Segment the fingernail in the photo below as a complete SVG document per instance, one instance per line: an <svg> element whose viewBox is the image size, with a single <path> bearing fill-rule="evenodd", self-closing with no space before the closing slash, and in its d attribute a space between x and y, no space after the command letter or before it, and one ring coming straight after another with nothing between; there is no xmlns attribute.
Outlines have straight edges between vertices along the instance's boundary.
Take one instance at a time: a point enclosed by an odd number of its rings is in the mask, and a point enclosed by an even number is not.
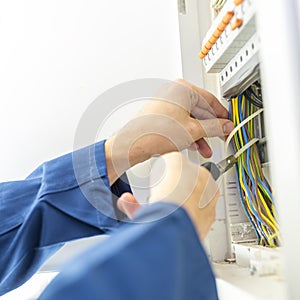
<svg viewBox="0 0 300 300"><path fill-rule="evenodd" d="M232 122L228 122L223 125L223 130L224 134L229 134L234 128L234 124Z"/></svg>

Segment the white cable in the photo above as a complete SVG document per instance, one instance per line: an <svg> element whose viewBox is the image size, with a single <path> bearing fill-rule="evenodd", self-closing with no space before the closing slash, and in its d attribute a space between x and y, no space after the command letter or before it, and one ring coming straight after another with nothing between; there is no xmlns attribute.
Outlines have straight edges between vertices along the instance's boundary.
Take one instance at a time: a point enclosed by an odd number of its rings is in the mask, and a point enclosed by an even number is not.
<svg viewBox="0 0 300 300"><path fill-rule="evenodd" d="M234 154L234 157L237 158L245 151L249 148L254 144L260 140L257 138L253 138L251 141L246 144L241 148Z"/></svg>
<svg viewBox="0 0 300 300"><path fill-rule="evenodd" d="M254 113L249 116L245 119L239 124L235 127L228 137L225 144L225 152L227 153L229 145L230 142L236 132L243 126L251 120L263 112L263 110L265 109L261 108Z"/></svg>

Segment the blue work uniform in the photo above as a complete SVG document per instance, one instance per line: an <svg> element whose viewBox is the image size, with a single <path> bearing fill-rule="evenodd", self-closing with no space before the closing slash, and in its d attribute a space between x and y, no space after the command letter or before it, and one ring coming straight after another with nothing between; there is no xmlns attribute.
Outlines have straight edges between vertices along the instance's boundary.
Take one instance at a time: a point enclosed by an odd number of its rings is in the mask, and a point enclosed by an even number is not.
<svg viewBox="0 0 300 300"><path fill-rule="evenodd" d="M42 294L40 299L155 299L217 299L217 295L214 276L207 258L192 224L184 209L169 203L158 203L141 209L137 215L133 225L119 220L126 220L126 216L116 209L116 200L123 192L131 192L126 177L118 179L113 186L109 187L103 141L50 161L43 164L23 181L8 182L0 184L0 251L0 296L17 287L31 277L51 255L55 253L65 242L84 237L110 233L111 237L97 246L85 252L62 271ZM155 217L160 220L154 222Z"/></svg>

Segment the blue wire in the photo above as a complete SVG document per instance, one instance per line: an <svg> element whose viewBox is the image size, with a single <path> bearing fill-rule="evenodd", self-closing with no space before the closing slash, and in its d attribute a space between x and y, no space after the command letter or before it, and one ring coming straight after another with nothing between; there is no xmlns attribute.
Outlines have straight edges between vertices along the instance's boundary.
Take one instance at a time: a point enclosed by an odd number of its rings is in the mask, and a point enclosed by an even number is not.
<svg viewBox="0 0 300 300"><path fill-rule="evenodd" d="M250 206L252 209L253 213L256 218L258 222L258 225L261 230L261 233L268 239L267 237L262 229L261 224L263 224L267 227L268 227L266 223L262 220L255 210L253 204L252 199L250 196L250 191L245 178L245 172L243 167L242 170L242 177L248 196L250 204ZM250 167L250 149L246 149L246 161L248 172L252 185L252 193L256 195L255 187L254 189L255 183L255 181L252 175ZM242 95L238 95L238 110L239 114L240 122L242 122L244 118L243 117L241 104L242 100ZM242 126L242 133L246 144L249 142L246 130L244 126Z"/></svg>
<svg viewBox="0 0 300 300"><path fill-rule="evenodd" d="M259 243L260 243L261 239L261 238L257 229L254 222L253 221L249 212L243 199L243 195L240 182L237 179L238 186L237 184L239 194L240 196L242 206L245 213L247 217L247 218L252 226L254 230L254 231ZM230 101L228 101L228 113L229 119L233 120L232 119L231 106L232 106ZM231 142L231 146L234 151L233 142ZM238 166L236 166L236 171L238 175Z"/></svg>
<svg viewBox="0 0 300 300"><path fill-rule="evenodd" d="M258 177L259 182L266 190L271 199L271 201L275 208L275 210L277 210L277 206L274 198L272 193L264 182L259 178ZM277 220L276 217L277 216L274 216L275 220Z"/></svg>
<svg viewBox="0 0 300 300"><path fill-rule="evenodd" d="M264 222L262 221L254 208L252 200L250 191L246 181L245 175L245 171L243 167L242 169L242 178L244 185L245 186L247 195L250 201L250 207L252 208L253 212L253 213L258 220L262 223Z"/></svg>
<svg viewBox="0 0 300 300"><path fill-rule="evenodd" d="M246 162L249 175L252 185L252 193L255 194L256 192L254 186L255 188L255 181L253 177L251 172L250 161L250 149L249 147L246 151ZM241 103L242 101L242 95L239 95L238 100L238 107L240 122L242 122L244 118L243 119ZM249 141L245 127L246 126L242 126L242 132L245 142L246 145Z"/></svg>
<svg viewBox="0 0 300 300"><path fill-rule="evenodd" d="M250 193L249 188L245 180L245 172L243 167L242 170L242 179L247 192L250 204L250 208L251 207L253 212L252 212L256 218L258 222L257 223L261 231L261 233L268 241L268 237L265 234L261 226L261 224L267 226L263 220L261 220L261 219L255 210L253 206L252 199L250 196Z"/></svg>
<svg viewBox="0 0 300 300"><path fill-rule="evenodd" d="M252 209L254 217L257 219L257 226L259 227L260 231L256 228L255 224L252 220L250 212L249 212L243 199L243 195L240 182L237 179L238 185L238 189L240 196L243 209L249 221L253 227L257 238L259 243L261 240L261 235L263 235L267 240L268 238L262 228L262 224L268 227L266 224L260 217L255 210L252 202L252 198L250 196L250 192L248 184L246 183L245 172L244 168L242 168L242 178L246 191L247 194L250 201L250 206ZM251 180L253 189L252 192L255 193L254 184L255 182L250 170L250 149L247 149L246 152L247 158L246 163L247 161L247 167L250 179ZM242 95L238 95L238 108L240 121L242 122L243 118L241 105L242 99ZM245 141L245 143L248 143L248 138L246 130L243 125L242 129L241 127L243 137ZM229 114L229 115L230 120L232 115L231 112L231 104L232 103L228 102ZM266 187L264 183L259 179L263 186ZM238 165L236 168L238 174ZM268 187L266 190L269 191Z"/></svg>
<svg viewBox="0 0 300 300"><path fill-rule="evenodd" d="M262 185L269 195L272 201L273 201L273 197L272 193L264 182L259 178L258 179L260 184Z"/></svg>
<svg viewBox="0 0 300 300"><path fill-rule="evenodd" d="M252 193L255 194L256 194L256 192L254 188L255 184L255 180L252 175L250 167L250 149L247 149L246 152L246 162L249 174L250 179L252 184ZM239 109L238 107L240 120L242 123L243 119L241 104L242 100L242 95L239 95L238 101ZM269 195L270 197L272 202L274 203L273 196L271 192L263 181L259 178L258 179L261 184L265 189ZM246 144L249 141L247 135L247 134L245 129L243 125L242 130L243 134ZM268 226L260 217L259 220L268 228L269 228L269 224ZM276 208L275 204L274 204L275 208Z"/></svg>
<svg viewBox="0 0 300 300"><path fill-rule="evenodd" d="M250 171L250 149L247 149L247 153L246 151L247 157L247 167L249 171L249 174L252 185L252 192L255 193L254 186L255 181ZM258 179L259 183L262 185L267 192L271 199L271 200L276 208L274 201L274 199L272 193L264 182L259 178ZM239 112L240 120L242 121L243 119L241 105L242 99L242 95L239 95ZM244 129L244 125L242 128L245 141L248 143L248 140L245 128Z"/></svg>
<svg viewBox="0 0 300 300"><path fill-rule="evenodd" d="M240 180L237 180L238 184L238 189L240 196L241 201L243 209L249 221L254 229L255 233L259 243L260 243L261 239L258 231L256 227L254 222L253 222L249 212L246 206L246 205L243 200L243 195L241 185L239 181ZM236 171L238 175L238 166L236 166Z"/></svg>

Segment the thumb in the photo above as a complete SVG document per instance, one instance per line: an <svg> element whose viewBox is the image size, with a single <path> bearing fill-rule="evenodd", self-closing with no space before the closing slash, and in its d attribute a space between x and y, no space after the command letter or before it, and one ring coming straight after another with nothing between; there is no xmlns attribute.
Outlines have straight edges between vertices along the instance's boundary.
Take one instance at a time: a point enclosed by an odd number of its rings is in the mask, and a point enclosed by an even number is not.
<svg viewBox="0 0 300 300"><path fill-rule="evenodd" d="M141 206L140 204L132 194L127 192L127 193L122 194L120 198L119 198L117 202L117 206L122 212L126 214L128 218L132 219L135 213Z"/></svg>
<svg viewBox="0 0 300 300"><path fill-rule="evenodd" d="M192 131L192 136L194 140L198 140L204 137L223 137L228 136L233 129L234 129L234 125L230 120L226 119L215 118L215 119L198 120L193 118L189 119L193 124L193 126L195 130Z"/></svg>

